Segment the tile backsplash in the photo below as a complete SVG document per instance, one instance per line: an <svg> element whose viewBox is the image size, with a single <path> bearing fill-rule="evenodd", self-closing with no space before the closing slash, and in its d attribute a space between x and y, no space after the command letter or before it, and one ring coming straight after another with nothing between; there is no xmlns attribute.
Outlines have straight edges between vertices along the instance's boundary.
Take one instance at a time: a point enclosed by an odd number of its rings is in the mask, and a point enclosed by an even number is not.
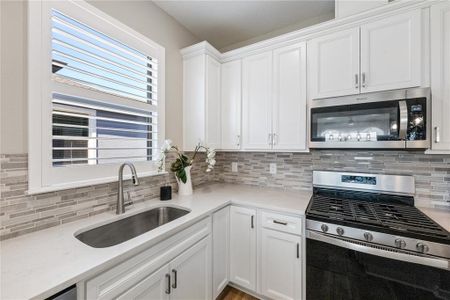
<svg viewBox="0 0 450 300"><path fill-rule="evenodd" d="M27 195L28 180L27 175L28 171L27 154L13 155L0 155L1 168L0 173L0 240L10 238L84 218L110 210L115 209L117 197L117 182L64 190L34 195ZM125 201L128 202L127 192L131 193L130 198L136 203L159 196L159 187L165 184L172 185L173 191L177 191L177 185L173 174L169 173L150 177L140 178L140 186L132 186L130 180L124 183ZM204 183L208 178L204 171L206 167L203 156L199 155L200 164L195 164L192 170L193 186Z"/></svg>
<svg viewBox="0 0 450 300"><path fill-rule="evenodd" d="M313 150L309 153L267 153L245 152L222 152L217 155L218 164L215 170L215 180L222 182L237 183L286 188L287 189L312 189L312 170L328 170L410 175L414 175L416 184L416 206L436 207L450 210L450 155L426 155L422 152L400 151L369 151L347 150ZM277 163L277 174L269 174L269 163ZM238 172L234 173L231 169L231 162L238 162Z"/></svg>
<svg viewBox="0 0 450 300"><path fill-rule="evenodd" d="M315 150L308 153L225 152L218 152L216 169L210 174L205 173L204 155L197 156L200 162L194 165L192 172L194 186L211 181L245 184L293 189L312 189L312 170L332 170L413 175L416 180L416 205L450 209L450 155L426 155L420 152L392 151ZM117 188L117 182L35 195L27 195L27 154L4 155L0 157L1 168L0 173L0 239L10 238L95 215L115 208ZM125 185L125 192L129 191L134 203L159 196L159 187L164 184L171 184L175 191L177 187L173 174L165 174L151 177L141 178L139 187L131 187L128 181ZM277 163L277 174L269 174L269 163ZM234 173L231 169L231 162L238 162L238 172Z"/></svg>

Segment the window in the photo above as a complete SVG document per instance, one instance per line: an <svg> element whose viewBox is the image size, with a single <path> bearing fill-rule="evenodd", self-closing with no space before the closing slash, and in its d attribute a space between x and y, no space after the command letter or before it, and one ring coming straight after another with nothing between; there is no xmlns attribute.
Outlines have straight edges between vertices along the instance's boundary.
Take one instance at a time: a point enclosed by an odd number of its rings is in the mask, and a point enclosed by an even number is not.
<svg viewBox="0 0 450 300"><path fill-rule="evenodd" d="M85 185L115 180L118 165L126 161L133 162L141 176L157 173L158 143L164 140L164 48L82 1L38 2L29 1L29 118L30 164L29 189L31 193Z"/></svg>

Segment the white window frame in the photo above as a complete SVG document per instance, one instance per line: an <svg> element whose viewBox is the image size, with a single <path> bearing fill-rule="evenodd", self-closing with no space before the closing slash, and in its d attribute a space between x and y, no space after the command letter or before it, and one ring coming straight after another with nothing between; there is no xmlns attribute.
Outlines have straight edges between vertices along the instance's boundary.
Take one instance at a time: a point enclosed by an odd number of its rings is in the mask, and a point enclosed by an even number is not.
<svg viewBox="0 0 450 300"><path fill-rule="evenodd" d="M28 145L29 153L28 170L29 184L28 193L32 194L117 181L117 172L119 163L92 165L73 165L65 167L52 167L52 117L51 87L55 84L62 84L52 79L51 34L51 10L55 9L81 22L158 60L158 80L157 84L158 94L158 120L157 137L158 147L165 139L165 48L132 29L84 1L74 0L56 1L28 0L28 55ZM134 162L139 176L148 176L160 174L156 161ZM130 177L129 172L124 178Z"/></svg>

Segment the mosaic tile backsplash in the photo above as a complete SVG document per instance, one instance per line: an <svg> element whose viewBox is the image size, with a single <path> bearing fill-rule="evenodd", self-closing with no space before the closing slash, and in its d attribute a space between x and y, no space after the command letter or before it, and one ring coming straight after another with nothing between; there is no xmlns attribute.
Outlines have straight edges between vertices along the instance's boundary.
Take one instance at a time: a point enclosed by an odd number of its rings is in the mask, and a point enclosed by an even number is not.
<svg viewBox="0 0 450 300"><path fill-rule="evenodd" d="M36 195L27 195L27 155L0 155L1 168L0 173L0 240L6 239L88 217L96 214L115 209L117 198L117 182L64 190L56 192L45 193ZM173 191L177 191L177 184L173 173L141 178L139 186L132 186L130 179L124 183L125 201L129 203L127 191L134 204L148 199L159 197L159 190L160 186L167 184L172 186ZM194 164L191 172L194 186L204 183L209 178L204 171L206 167L203 156L199 155L200 164Z"/></svg>
<svg viewBox="0 0 450 300"><path fill-rule="evenodd" d="M420 152L388 151L316 150L308 153L217 152L217 165L212 174L205 174L204 156L197 156L202 163L193 165L192 174L194 186L213 181L275 187L290 189L312 189L312 170L331 170L413 175L416 180L416 205L450 209L450 155L426 155ZM26 195L27 183L27 154L21 155L1 155L0 186L0 239L6 239L95 215L115 208L117 188L117 182L30 196ZM135 187L126 182L125 187L134 203L159 196L159 187L164 184L170 184L176 191L177 185L172 173L151 177L141 178L139 186ZM277 163L277 174L273 175L269 173L269 163ZM231 162L238 162L238 173L231 172Z"/></svg>

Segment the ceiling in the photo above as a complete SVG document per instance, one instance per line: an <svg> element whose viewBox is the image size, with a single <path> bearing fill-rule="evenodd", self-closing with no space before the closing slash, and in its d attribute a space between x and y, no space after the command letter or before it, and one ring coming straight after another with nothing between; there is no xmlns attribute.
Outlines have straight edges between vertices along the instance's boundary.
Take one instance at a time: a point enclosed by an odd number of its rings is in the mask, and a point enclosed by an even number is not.
<svg viewBox="0 0 450 300"><path fill-rule="evenodd" d="M256 1L252 0L242 1L220 1L214 0L192 1L188 0L180 1L153 1L157 5L202 40L206 40L219 49L248 40L254 39L260 36L270 37L269 33L279 31L286 28L290 31L322 21L324 16L334 16L334 0L293 0L289 1L277 0Z"/></svg>

